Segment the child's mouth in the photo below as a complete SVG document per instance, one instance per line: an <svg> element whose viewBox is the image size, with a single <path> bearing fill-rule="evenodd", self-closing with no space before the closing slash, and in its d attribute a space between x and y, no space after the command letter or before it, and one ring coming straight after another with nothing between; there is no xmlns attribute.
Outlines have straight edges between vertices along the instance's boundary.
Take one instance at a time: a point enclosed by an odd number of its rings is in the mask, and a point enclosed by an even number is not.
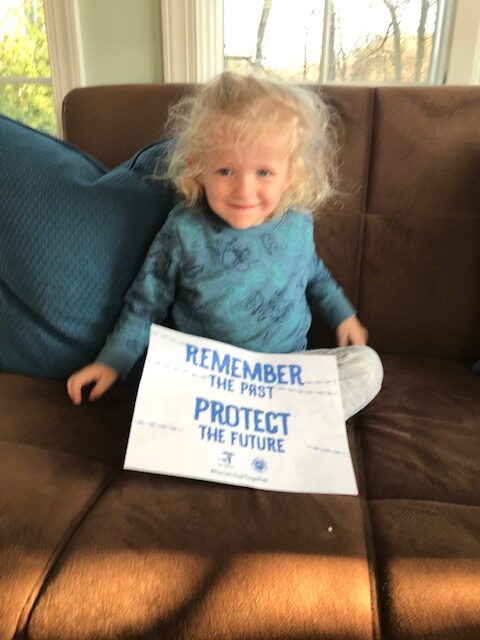
<svg viewBox="0 0 480 640"><path fill-rule="evenodd" d="M256 204L248 204L234 203L230 203L229 206L235 209L243 210L246 209L251 209L256 207L260 205Z"/></svg>

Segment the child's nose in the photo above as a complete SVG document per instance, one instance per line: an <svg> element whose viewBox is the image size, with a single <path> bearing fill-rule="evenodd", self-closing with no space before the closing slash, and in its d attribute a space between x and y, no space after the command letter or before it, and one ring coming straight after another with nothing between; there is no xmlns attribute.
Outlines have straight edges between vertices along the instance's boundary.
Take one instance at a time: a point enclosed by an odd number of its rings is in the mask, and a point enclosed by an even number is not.
<svg viewBox="0 0 480 640"><path fill-rule="evenodd" d="M254 182L251 176L245 174L241 175L238 175L235 185L235 194L240 197L244 197L250 195L254 187Z"/></svg>

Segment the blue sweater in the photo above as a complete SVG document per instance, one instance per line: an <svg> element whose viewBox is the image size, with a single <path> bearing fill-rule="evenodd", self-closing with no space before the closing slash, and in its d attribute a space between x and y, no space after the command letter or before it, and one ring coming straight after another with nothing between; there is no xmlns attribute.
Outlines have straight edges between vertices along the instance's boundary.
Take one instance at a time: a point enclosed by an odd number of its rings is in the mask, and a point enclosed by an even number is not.
<svg viewBox="0 0 480 640"><path fill-rule="evenodd" d="M148 345L150 323L162 324L170 309L175 329L186 333L211 338L255 351L285 353L305 350L311 319L310 308L320 314L332 329L356 312L316 253L313 236L313 220L310 214L289 211L260 225L240 230L231 227L204 205L188 208L181 204L174 208L153 242L143 265L125 298L124 308L97 361L111 365L124 379Z"/></svg>

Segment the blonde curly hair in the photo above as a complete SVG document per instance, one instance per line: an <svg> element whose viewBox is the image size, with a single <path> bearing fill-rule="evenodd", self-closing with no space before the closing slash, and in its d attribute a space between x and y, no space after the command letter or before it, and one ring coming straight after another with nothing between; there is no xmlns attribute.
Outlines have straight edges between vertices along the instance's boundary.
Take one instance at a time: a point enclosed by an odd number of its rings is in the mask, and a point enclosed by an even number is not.
<svg viewBox="0 0 480 640"><path fill-rule="evenodd" d="M193 94L184 97L170 109L167 124L167 132L173 136L175 141L168 159L167 175L191 207L203 197L204 191L199 179L203 169L203 155L226 141L230 144L247 145L262 139L287 134L291 183L284 193L280 205L280 209L313 210L336 192L337 168L337 130L334 112L314 91L308 88L258 76L254 74L242 75L230 72L224 72L206 84L197 87Z"/></svg>

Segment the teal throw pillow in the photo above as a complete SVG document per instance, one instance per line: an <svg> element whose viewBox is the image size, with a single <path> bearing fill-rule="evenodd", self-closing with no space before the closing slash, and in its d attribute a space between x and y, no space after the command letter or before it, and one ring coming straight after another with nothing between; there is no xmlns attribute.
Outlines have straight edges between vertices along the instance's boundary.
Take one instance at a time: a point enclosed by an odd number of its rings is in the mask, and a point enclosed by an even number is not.
<svg viewBox="0 0 480 640"><path fill-rule="evenodd" d="M132 159L110 171L91 157L70 145L4 117L0 117L0 369L29 375L63 378L95 358L121 309L124 295L140 267L150 244L174 204L174 191L167 182L150 179L157 162L161 163L170 142L157 142L142 150Z"/></svg>

